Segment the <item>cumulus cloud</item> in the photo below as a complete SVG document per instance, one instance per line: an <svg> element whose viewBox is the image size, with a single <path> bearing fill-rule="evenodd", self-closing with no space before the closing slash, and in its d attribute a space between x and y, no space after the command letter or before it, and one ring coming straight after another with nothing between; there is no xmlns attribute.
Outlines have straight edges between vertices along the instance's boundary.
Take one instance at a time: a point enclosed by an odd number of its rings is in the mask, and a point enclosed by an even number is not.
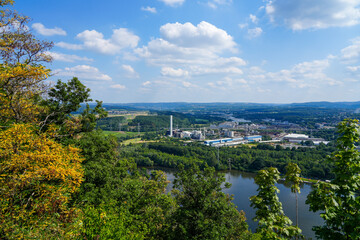
<svg viewBox="0 0 360 240"><path fill-rule="evenodd" d="M257 24L258 23L258 19L255 15L251 14L250 13L249 17L252 23Z"/></svg>
<svg viewBox="0 0 360 240"><path fill-rule="evenodd" d="M351 41L352 43L350 46L346 47L341 50L341 57L342 61L352 63L360 60L360 38L356 38Z"/></svg>
<svg viewBox="0 0 360 240"><path fill-rule="evenodd" d="M124 85L119 84L116 84L109 86L114 89L122 90L126 88Z"/></svg>
<svg viewBox="0 0 360 240"><path fill-rule="evenodd" d="M86 57L81 57L76 55L72 55L66 54L55 52L47 52L45 53L49 55L54 59L52 60L59 61L67 62L84 61L91 62L94 60Z"/></svg>
<svg viewBox="0 0 360 240"><path fill-rule="evenodd" d="M193 87L196 86L191 83L187 81L182 81L182 85L187 88Z"/></svg>
<svg viewBox="0 0 360 240"><path fill-rule="evenodd" d="M351 72L356 72L360 70L360 66L348 66L347 69L348 70Z"/></svg>
<svg viewBox="0 0 360 240"><path fill-rule="evenodd" d="M163 38L167 41L177 45L181 47L199 48L210 49L215 52L220 52L224 50L230 50L234 51L236 44L231 36L225 31L216 27L208 22L202 21L196 26L189 22L183 24L179 23L169 23L164 25L160 28L160 32Z"/></svg>
<svg viewBox="0 0 360 240"><path fill-rule="evenodd" d="M209 82L207 85L213 88L219 88L223 90L225 90L227 89L241 86L242 87L247 84L247 81L244 79L233 79L229 77L224 77L223 79L215 82Z"/></svg>
<svg viewBox="0 0 360 240"><path fill-rule="evenodd" d="M127 48L135 48L139 42L140 38L125 28L114 29L112 35L110 39L105 39L102 33L98 32L95 30L86 30L78 34L76 38L83 42L83 48L91 50L104 54L114 54L119 53L122 49Z"/></svg>
<svg viewBox="0 0 360 240"><path fill-rule="evenodd" d="M248 27L248 23L241 23L243 24L238 24L239 28L242 29L247 28Z"/></svg>
<svg viewBox="0 0 360 240"><path fill-rule="evenodd" d="M36 30L36 32L42 35L46 36L50 36L57 35L66 36L66 31L65 31L62 29L57 27L53 28L46 28L43 24L39 23L34 23L33 25L32 23L32 28Z"/></svg>
<svg viewBox="0 0 360 240"><path fill-rule="evenodd" d="M177 77L189 77L210 74L234 74L238 75L243 73L241 68L247 64L244 60L238 57L223 57L220 55L236 52L236 44L233 39L226 31L222 30L207 22L202 22L195 26L190 23L179 24L181 23L165 24L160 28L161 38L151 40L147 45L134 51L140 57L146 59L150 64L162 67L161 72L162 76Z"/></svg>
<svg viewBox="0 0 360 240"><path fill-rule="evenodd" d="M153 39L147 45L137 49L135 51L139 56L148 59L151 63L156 65L181 64L211 64L214 60L219 58L218 54L225 52L236 52L236 44L231 36L227 34L224 30L220 29L209 23L205 22L202 22L195 26L190 23L180 24L181 23L167 24L161 27L160 31L162 38Z"/></svg>
<svg viewBox="0 0 360 240"><path fill-rule="evenodd" d="M56 45L54 46L60 47L65 49L74 50L79 50L83 49L83 46L79 44L72 44L64 42L59 42L54 44Z"/></svg>
<svg viewBox="0 0 360 240"><path fill-rule="evenodd" d="M271 72L265 73L257 69L258 74L250 75L254 80L267 81L275 83L276 82L289 84L291 87L295 88L318 87L324 85L330 86L337 85L341 85L341 82L327 76L326 71L329 67L331 58L332 57L321 60L316 60L309 62L303 62L295 65L289 69L284 69L277 72Z"/></svg>
<svg viewBox="0 0 360 240"><path fill-rule="evenodd" d="M212 74L218 74L222 73L229 74L235 74L239 75L243 74L243 70L238 67L205 67L193 66L191 67L190 67L192 76L193 75L197 75Z"/></svg>
<svg viewBox="0 0 360 240"><path fill-rule="evenodd" d="M180 6L186 1L184 0L158 0L164 3L169 6L174 7Z"/></svg>
<svg viewBox="0 0 360 240"><path fill-rule="evenodd" d="M156 12L157 14L157 11L155 7L152 7L148 6L146 7L141 7L141 10L144 11L150 12L155 14Z"/></svg>
<svg viewBox="0 0 360 240"><path fill-rule="evenodd" d="M142 86L148 86L152 83L150 81L146 81L142 83Z"/></svg>
<svg viewBox="0 0 360 240"><path fill-rule="evenodd" d="M257 28L249 29L248 30L248 35L247 35L249 39L257 38L257 37L261 36L261 35L263 31L260 27L255 27Z"/></svg>
<svg viewBox="0 0 360 240"><path fill-rule="evenodd" d="M208 1L207 4L210 7L214 9L217 9L219 5L228 5L232 3L232 0L210 0L212 1Z"/></svg>
<svg viewBox="0 0 360 240"><path fill-rule="evenodd" d="M58 69L54 71L57 75L62 76L77 77L81 79L91 80L110 81L113 79L109 76L100 72L96 67L94 67L87 65L78 65L74 67L68 67L64 69Z"/></svg>
<svg viewBox="0 0 360 240"><path fill-rule="evenodd" d="M126 48L135 48L139 42L140 38L125 28L121 28L117 29L114 29L111 38L105 39L103 34L94 30L86 30L80 33L75 37L84 43L80 44L72 44L64 42L59 42L55 44L56 46L67 49L74 50L79 50L86 49L100 53L105 54L111 55L119 53L122 50Z"/></svg>
<svg viewBox="0 0 360 240"><path fill-rule="evenodd" d="M134 70L132 66L128 65L122 65L122 68L125 73L127 78L139 78L139 74Z"/></svg>
<svg viewBox="0 0 360 240"><path fill-rule="evenodd" d="M161 69L161 73L163 76L176 77L187 77L189 74L189 72L185 70L178 68L180 69L176 69L169 67L164 67Z"/></svg>
<svg viewBox="0 0 360 240"><path fill-rule="evenodd" d="M290 28L294 30L314 29L318 29L332 27L336 27L351 26L359 24L360 14L359 5L360 5L359 1L355 0L290 0L268 0L265 9L267 14L272 22L278 22L283 23Z"/></svg>

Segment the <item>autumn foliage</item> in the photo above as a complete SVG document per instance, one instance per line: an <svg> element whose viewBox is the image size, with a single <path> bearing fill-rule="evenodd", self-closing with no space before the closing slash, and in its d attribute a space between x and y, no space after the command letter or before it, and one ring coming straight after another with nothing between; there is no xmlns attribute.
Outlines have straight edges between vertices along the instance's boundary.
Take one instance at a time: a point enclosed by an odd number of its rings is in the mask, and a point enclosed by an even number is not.
<svg viewBox="0 0 360 240"><path fill-rule="evenodd" d="M32 129L31 125L21 124L15 124L4 131L0 131L0 207L1 211L0 216L0 236L3 235L10 237L23 238L25 234L29 237L39 238L41 233L48 231L56 232L56 236L64 236L72 233L64 231L67 225L77 225L72 221L76 218L77 213L76 209L68 208L67 204L70 198L70 194L76 191L79 187L82 181L83 173L81 165L82 158L80 157L78 149L70 146L64 147L49 138L44 134L37 135Z"/></svg>

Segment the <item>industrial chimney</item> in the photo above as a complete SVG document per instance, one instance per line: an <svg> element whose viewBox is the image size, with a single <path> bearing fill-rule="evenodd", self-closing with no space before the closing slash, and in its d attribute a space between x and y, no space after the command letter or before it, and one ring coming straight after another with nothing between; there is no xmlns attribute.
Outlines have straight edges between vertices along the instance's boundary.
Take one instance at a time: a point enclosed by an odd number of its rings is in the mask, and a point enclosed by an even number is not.
<svg viewBox="0 0 360 240"><path fill-rule="evenodd" d="M174 116L170 115L170 132L169 136L172 137L173 137L173 117Z"/></svg>

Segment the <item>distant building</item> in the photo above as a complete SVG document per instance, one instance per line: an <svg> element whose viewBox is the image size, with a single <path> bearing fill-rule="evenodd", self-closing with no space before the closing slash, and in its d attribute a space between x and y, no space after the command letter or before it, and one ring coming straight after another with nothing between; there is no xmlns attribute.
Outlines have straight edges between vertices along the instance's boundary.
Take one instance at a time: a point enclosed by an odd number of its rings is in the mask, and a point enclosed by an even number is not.
<svg viewBox="0 0 360 240"><path fill-rule="evenodd" d="M243 138L249 142L257 142L262 140L262 136L258 135L253 135L249 136L246 136Z"/></svg>
<svg viewBox="0 0 360 240"><path fill-rule="evenodd" d="M290 140L295 139L293 140L300 139L308 139L309 137L308 135L302 134L297 134L291 133L293 134L288 134L284 136L284 140Z"/></svg>
<svg viewBox="0 0 360 240"><path fill-rule="evenodd" d="M194 139L199 139L197 140L203 139L203 135L201 131L193 131L191 134L191 138Z"/></svg>
<svg viewBox="0 0 360 240"><path fill-rule="evenodd" d="M285 140L292 143L299 143L303 142L310 141L314 143L314 145L319 145L321 143L327 144L330 142L325 140L321 138L311 138L307 135L303 134L288 134L283 137L283 140Z"/></svg>
<svg viewBox="0 0 360 240"><path fill-rule="evenodd" d="M187 131L183 131L183 136L181 137L186 138L191 138L191 132Z"/></svg>
<svg viewBox="0 0 360 240"><path fill-rule="evenodd" d="M232 128L236 128L237 124L236 122L224 122L220 124L219 123L218 128L228 128L228 129Z"/></svg>
<svg viewBox="0 0 360 240"><path fill-rule="evenodd" d="M234 131L225 131L224 133L226 137L233 138L234 136Z"/></svg>

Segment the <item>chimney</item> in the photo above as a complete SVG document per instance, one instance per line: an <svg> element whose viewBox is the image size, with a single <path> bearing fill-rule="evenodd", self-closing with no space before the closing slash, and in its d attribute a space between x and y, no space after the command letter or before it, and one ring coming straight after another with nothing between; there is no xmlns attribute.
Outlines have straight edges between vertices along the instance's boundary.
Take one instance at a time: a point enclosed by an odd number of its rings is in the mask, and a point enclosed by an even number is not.
<svg viewBox="0 0 360 240"><path fill-rule="evenodd" d="M170 115L170 132L169 136L172 137L173 137L173 117L174 116Z"/></svg>

